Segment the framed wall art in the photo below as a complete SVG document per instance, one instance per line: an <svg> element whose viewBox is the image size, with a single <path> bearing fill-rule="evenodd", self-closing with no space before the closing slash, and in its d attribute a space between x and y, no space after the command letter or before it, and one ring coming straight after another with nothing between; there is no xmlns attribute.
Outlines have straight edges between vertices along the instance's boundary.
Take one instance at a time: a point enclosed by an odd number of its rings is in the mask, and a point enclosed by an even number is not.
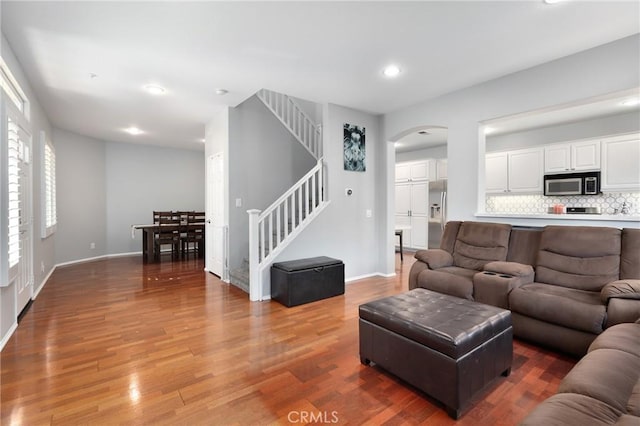
<svg viewBox="0 0 640 426"><path fill-rule="evenodd" d="M344 123L343 139L344 161L344 170L362 172L366 171L365 128L347 123Z"/></svg>

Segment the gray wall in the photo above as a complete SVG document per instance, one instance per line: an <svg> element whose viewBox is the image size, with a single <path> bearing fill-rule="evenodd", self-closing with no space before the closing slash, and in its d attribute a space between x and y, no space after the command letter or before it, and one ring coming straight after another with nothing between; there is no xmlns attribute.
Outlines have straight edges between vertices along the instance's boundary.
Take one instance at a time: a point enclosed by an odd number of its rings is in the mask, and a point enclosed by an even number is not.
<svg viewBox="0 0 640 426"><path fill-rule="evenodd" d="M379 207L387 202L384 194L377 191L383 180L384 172L381 168L380 152L386 145L381 142L379 128L379 117L351 109L335 105L328 105L325 110L324 143L329 205L277 258L276 262L300 258L319 256L327 256L341 259L345 264L345 275L347 280L380 272L379 239L378 229L383 228L384 217L377 214ZM365 126L366 131L366 172L345 171L343 165L343 123ZM269 294L270 282L268 274L262 277L265 284L263 290L264 294ZM345 196L345 188L353 188L353 195ZM372 210L372 217L366 218L367 209ZM381 204L380 197L384 198Z"/></svg>
<svg viewBox="0 0 640 426"><path fill-rule="evenodd" d="M634 132L640 131L640 116L638 111L626 113L558 125L494 136L486 136L486 152L492 152L522 148L559 142L563 142L602 136Z"/></svg>
<svg viewBox="0 0 640 426"><path fill-rule="evenodd" d="M417 150L405 152L396 152L395 157L396 162L402 162L418 160L427 159L440 159L447 158L447 144L430 148Z"/></svg>
<svg viewBox="0 0 640 426"><path fill-rule="evenodd" d="M106 219L107 253L112 254L138 252L142 249L141 231L136 231L135 239L131 239L131 225L138 224L151 223L153 210L191 210L204 211L205 203L205 162L203 152L123 143L107 142L106 147Z"/></svg>
<svg viewBox="0 0 640 426"><path fill-rule="evenodd" d="M10 46L2 33L0 48L2 57L30 101L31 117L31 134L33 138L32 149L32 197L33 235L33 255L34 293L40 290L46 277L52 270L54 266L54 249L56 233L45 239L40 239L41 213L41 205L40 201L41 193L40 181L42 164L41 165L40 132L44 131L51 137L52 128L49 121L40 104ZM16 324L17 315L16 308L16 290L14 285L0 288L0 343L9 337L9 332Z"/></svg>
<svg viewBox="0 0 640 426"><path fill-rule="evenodd" d="M231 270L240 266L244 258L248 258L249 249L248 240L248 209L265 209L311 169L317 162L255 95L237 107L230 110L229 124L229 265ZM236 201L239 197L242 201L241 207L236 207Z"/></svg>
<svg viewBox="0 0 640 426"><path fill-rule="evenodd" d="M108 255L140 252L142 248L141 231L137 231L132 239L131 225L152 223L152 210L204 210L205 161L203 152L151 146L101 141L67 131L55 129L55 144L60 147L57 153L58 226L55 256L57 264ZM95 249L90 248L90 243L95 243Z"/></svg>
<svg viewBox="0 0 640 426"><path fill-rule="evenodd" d="M55 243L56 264L107 254L106 233L106 200L105 143L101 141L59 129L54 129L53 141L55 141L57 160L56 176L57 190L57 236ZM90 243L95 243L95 249L90 249Z"/></svg>

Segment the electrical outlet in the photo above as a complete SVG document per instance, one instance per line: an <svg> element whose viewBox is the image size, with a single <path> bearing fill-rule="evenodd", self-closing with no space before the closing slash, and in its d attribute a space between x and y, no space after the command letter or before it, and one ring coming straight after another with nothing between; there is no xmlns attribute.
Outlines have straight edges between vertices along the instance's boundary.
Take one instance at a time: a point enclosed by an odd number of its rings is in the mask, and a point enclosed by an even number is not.
<svg viewBox="0 0 640 426"><path fill-rule="evenodd" d="M93 249L91 250L95 249L95 243L93 242L91 243L90 244L90 249Z"/></svg>
<svg viewBox="0 0 640 426"><path fill-rule="evenodd" d="M241 198L237 198L236 197L235 202L236 207L242 207L242 200Z"/></svg>
<svg viewBox="0 0 640 426"><path fill-rule="evenodd" d="M45 265L43 261L41 263L41 272L44 273L45 271Z"/></svg>
<svg viewBox="0 0 640 426"><path fill-rule="evenodd" d="M372 216L372 211L371 209L367 209L366 212L366 216L367 218L371 218Z"/></svg>

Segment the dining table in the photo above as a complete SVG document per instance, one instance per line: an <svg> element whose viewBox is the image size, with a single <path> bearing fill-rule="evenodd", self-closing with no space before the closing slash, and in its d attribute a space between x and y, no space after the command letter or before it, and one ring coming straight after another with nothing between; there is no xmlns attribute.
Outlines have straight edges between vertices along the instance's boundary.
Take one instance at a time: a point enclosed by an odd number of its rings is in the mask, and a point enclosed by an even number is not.
<svg viewBox="0 0 640 426"><path fill-rule="evenodd" d="M132 225L132 238L135 238L135 230L142 230L143 237L142 240L142 247L143 261L146 263L151 263L155 261L154 254L154 240L156 235L161 231L177 231L181 234L191 230L201 229L203 234L203 239L198 242L198 252L201 257L204 252L204 248L205 222L198 222L196 223L172 224L142 224Z"/></svg>

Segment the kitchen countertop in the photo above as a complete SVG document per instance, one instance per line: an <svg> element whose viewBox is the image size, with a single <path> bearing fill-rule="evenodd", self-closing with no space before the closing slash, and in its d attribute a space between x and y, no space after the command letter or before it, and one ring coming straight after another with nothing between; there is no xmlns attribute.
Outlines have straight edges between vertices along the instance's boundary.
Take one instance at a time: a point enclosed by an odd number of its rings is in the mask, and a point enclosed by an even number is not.
<svg viewBox="0 0 640 426"><path fill-rule="evenodd" d="M603 226L640 228L640 216L619 214L615 215L597 214L519 214L497 213L476 213L475 217L489 219L502 219L510 223L517 224L535 226L543 226L560 222L557 224L578 225L582 222L588 221L588 226ZM602 222L600 223L592 223L594 222Z"/></svg>

